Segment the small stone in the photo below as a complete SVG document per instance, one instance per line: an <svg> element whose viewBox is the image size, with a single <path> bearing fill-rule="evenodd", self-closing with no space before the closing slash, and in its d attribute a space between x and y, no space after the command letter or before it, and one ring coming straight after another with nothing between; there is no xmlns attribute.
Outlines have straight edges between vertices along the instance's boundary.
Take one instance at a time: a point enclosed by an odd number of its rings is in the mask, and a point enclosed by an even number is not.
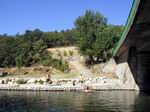
<svg viewBox="0 0 150 112"><path fill-rule="evenodd" d="M8 82L6 83L12 85L14 83L12 82Z"/></svg>
<svg viewBox="0 0 150 112"><path fill-rule="evenodd" d="M27 82L27 84L35 83L35 79L29 79Z"/></svg>
<svg viewBox="0 0 150 112"><path fill-rule="evenodd" d="M2 72L0 72L0 77L4 77L4 73Z"/></svg>

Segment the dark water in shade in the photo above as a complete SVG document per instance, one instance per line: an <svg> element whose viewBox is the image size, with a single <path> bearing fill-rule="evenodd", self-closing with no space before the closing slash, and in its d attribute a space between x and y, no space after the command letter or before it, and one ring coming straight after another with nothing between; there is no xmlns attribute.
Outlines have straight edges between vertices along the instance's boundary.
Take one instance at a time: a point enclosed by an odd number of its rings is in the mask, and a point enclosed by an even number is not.
<svg viewBox="0 0 150 112"><path fill-rule="evenodd" d="M34 91L29 92L21 91L23 92L5 91L0 91L0 112L150 112L150 96L147 95L143 93L140 93L136 91L102 91L89 93L71 92L32 92Z"/></svg>

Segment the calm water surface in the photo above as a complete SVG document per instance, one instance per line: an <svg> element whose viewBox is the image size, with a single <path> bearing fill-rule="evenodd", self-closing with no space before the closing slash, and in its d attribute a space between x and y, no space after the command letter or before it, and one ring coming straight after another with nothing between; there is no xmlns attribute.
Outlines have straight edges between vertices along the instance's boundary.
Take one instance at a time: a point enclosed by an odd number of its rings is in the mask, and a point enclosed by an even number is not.
<svg viewBox="0 0 150 112"><path fill-rule="evenodd" d="M29 92L21 91L23 92L5 91L0 91L0 112L150 112L150 96L147 95L143 93L140 93L136 91L102 91L90 93L70 92Z"/></svg>

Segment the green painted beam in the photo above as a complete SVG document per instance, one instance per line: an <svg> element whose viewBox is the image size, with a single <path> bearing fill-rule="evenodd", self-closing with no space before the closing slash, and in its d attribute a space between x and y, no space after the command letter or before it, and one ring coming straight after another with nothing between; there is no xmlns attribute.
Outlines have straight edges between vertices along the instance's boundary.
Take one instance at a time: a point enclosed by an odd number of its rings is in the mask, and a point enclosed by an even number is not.
<svg viewBox="0 0 150 112"><path fill-rule="evenodd" d="M135 18L139 5L141 1L142 0L134 0L132 6L131 11L130 9L130 14L129 15L124 29L121 35L121 37L118 43L113 52L113 56L115 57L119 51L127 36L131 28Z"/></svg>

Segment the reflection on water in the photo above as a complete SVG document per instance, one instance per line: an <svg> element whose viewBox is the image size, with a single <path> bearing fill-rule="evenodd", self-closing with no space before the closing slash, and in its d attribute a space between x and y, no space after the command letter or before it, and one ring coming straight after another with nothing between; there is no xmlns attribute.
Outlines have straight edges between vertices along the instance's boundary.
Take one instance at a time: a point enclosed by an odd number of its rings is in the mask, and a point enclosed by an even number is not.
<svg viewBox="0 0 150 112"><path fill-rule="evenodd" d="M21 91L23 92L4 91L0 91L0 112L144 112L142 111L147 112L150 110L150 97L144 93L140 93L140 94L136 91L102 91L90 93L66 92L29 92Z"/></svg>

